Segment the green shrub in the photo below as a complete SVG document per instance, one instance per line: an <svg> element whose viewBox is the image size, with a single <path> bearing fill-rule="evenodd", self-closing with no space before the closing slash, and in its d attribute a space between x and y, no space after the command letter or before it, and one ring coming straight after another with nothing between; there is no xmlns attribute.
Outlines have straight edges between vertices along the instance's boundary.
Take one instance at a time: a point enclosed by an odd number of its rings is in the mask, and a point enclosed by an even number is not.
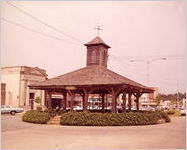
<svg viewBox="0 0 187 150"><path fill-rule="evenodd" d="M148 125L157 124L158 122L158 120L163 119L167 122L170 122L170 119L166 113L162 112L138 112L118 113L99 113L81 112L69 112L61 115L61 122L60 120L61 125L67 125L86 126L121 126L140 125Z"/></svg>
<svg viewBox="0 0 187 150"><path fill-rule="evenodd" d="M160 115L160 119L165 119L166 122L171 122L171 120L166 112L160 112L162 111L158 112Z"/></svg>
<svg viewBox="0 0 187 150"><path fill-rule="evenodd" d="M49 113L45 112L41 112L36 110L30 110L28 111L22 116L22 120L26 122L34 123L41 124L46 124L50 118Z"/></svg>
<svg viewBox="0 0 187 150"><path fill-rule="evenodd" d="M41 97L37 97L33 100L38 104L41 104Z"/></svg>
<svg viewBox="0 0 187 150"><path fill-rule="evenodd" d="M53 117L57 115L57 113L55 109L45 109L44 112L48 113L50 117Z"/></svg>

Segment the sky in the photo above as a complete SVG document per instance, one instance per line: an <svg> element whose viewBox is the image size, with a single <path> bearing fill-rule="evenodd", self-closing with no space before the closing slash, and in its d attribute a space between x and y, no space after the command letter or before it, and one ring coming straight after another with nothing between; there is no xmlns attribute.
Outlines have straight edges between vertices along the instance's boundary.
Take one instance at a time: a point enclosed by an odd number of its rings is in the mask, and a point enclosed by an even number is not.
<svg viewBox="0 0 187 150"><path fill-rule="evenodd" d="M186 91L186 12L186 6L185 1L8 1L1 1L1 67L12 66L25 66L38 67L46 70L49 79L86 66L86 47L82 45L92 40L98 34L94 28L100 25L103 30L101 30L99 36L110 46L109 53L108 68L122 75L147 86L158 87L160 92L166 94Z"/></svg>

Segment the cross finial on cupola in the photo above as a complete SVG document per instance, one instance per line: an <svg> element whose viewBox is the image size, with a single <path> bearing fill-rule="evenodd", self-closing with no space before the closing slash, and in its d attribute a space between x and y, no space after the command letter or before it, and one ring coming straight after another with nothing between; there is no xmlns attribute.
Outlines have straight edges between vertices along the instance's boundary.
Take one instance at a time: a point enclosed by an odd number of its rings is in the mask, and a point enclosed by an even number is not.
<svg viewBox="0 0 187 150"><path fill-rule="evenodd" d="M100 28L100 25L99 25L95 28L93 29L97 30L97 36L99 36L99 31L102 30L104 30Z"/></svg>

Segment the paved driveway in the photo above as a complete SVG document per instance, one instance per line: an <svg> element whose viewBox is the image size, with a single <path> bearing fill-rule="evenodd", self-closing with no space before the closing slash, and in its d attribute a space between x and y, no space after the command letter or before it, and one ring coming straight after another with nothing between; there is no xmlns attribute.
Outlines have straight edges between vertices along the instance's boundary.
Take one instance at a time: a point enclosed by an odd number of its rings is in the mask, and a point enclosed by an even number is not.
<svg viewBox="0 0 187 150"><path fill-rule="evenodd" d="M175 117L177 118L172 118L172 122L163 124L146 126L140 126L108 127L84 127L70 126L48 125L38 125L28 126L28 123L18 122L23 128L7 130L2 131L2 148L11 149L11 148L20 149L30 149L28 148L37 149L108 149L157 149L184 149L186 145L186 122L185 117ZM2 122L6 122L6 120L2 120Z"/></svg>

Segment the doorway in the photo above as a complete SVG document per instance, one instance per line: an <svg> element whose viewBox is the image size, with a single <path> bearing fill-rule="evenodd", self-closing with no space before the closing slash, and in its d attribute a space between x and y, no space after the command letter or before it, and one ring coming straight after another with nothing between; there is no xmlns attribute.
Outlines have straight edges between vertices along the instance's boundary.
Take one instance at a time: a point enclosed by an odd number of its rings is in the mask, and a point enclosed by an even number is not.
<svg viewBox="0 0 187 150"><path fill-rule="evenodd" d="M31 107L32 110L34 107L34 101L35 93L29 93L29 104Z"/></svg>
<svg viewBox="0 0 187 150"><path fill-rule="evenodd" d="M61 107L61 100L63 99L56 99L52 98L52 105L51 103L52 109L56 109L56 107L62 108Z"/></svg>

